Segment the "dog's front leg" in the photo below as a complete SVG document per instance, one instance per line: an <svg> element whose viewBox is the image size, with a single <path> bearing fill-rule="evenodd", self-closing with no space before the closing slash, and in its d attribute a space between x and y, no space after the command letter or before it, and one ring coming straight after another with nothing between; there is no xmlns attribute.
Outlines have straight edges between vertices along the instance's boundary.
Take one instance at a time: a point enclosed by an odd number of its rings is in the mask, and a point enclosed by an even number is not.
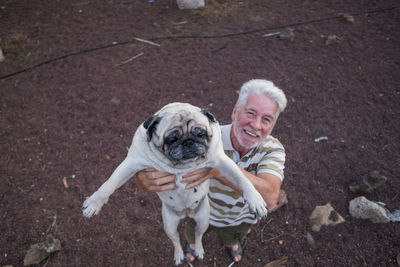
<svg viewBox="0 0 400 267"><path fill-rule="evenodd" d="M120 187L132 177L138 170L139 165L134 158L128 156L117 168L106 182L94 193L88 198L84 202L82 207L83 215L86 217L90 217L99 213L103 205L107 203L109 197L114 191Z"/></svg>
<svg viewBox="0 0 400 267"><path fill-rule="evenodd" d="M235 184L240 187L243 192L243 197L247 202L251 211L255 213L257 217L261 218L267 216L268 211L264 200L259 192L255 188L253 185L242 172L238 166L227 156L223 153L221 153L216 156L216 160L214 160L214 166L231 182Z"/></svg>
<svg viewBox="0 0 400 267"><path fill-rule="evenodd" d="M182 247L181 247L179 234L177 230L178 225L181 218L178 214L165 204L163 202L162 207L162 219L163 217L164 230L167 235L171 240L173 244L174 248L174 256L175 264L178 265L181 263L184 258Z"/></svg>
<svg viewBox="0 0 400 267"><path fill-rule="evenodd" d="M199 259L203 259L204 255L204 250L202 242L202 239L203 235L206 231L208 229L209 223L210 206L207 194L203 199L202 201L199 205L197 212L192 216L191 217L196 221L195 236L195 256L199 258Z"/></svg>

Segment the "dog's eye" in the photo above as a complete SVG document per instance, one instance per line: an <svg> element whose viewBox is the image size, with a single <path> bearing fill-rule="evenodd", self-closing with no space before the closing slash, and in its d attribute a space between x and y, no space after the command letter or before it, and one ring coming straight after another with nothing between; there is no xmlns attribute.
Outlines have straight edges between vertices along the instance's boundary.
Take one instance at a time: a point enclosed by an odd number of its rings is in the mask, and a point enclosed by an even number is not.
<svg viewBox="0 0 400 267"><path fill-rule="evenodd" d="M204 138L206 135L206 130L202 128L198 127L196 127L192 129L192 134L197 137L202 138Z"/></svg>
<svg viewBox="0 0 400 267"><path fill-rule="evenodd" d="M175 130L172 132L166 137L164 142L167 144L171 144L177 141L181 136L181 132L179 130Z"/></svg>

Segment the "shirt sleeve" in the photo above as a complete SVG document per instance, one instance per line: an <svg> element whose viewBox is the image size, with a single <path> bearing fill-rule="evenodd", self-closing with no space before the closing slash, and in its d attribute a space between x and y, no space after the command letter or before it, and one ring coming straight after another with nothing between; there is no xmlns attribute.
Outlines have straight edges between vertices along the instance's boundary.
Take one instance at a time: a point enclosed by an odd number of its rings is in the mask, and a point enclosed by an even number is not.
<svg viewBox="0 0 400 267"><path fill-rule="evenodd" d="M283 181L284 177L284 167L286 155L285 150L283 146L277 139L273 138L269 138L269 140L260 148L263 156L261 158L257 167L257 174L265 173L269 173L275 175Z"/></svg>

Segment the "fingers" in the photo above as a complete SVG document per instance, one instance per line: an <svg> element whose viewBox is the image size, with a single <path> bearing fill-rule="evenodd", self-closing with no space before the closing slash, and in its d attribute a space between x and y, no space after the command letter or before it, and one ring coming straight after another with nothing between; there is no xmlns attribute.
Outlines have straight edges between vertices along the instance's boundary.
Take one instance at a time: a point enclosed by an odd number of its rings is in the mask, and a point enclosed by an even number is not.
<svg viewBox="0 0 400 267"><path fill-rule="evenodd" d="M171 183L164 184L159 186L155 186L151 187L152 191L150 192L161 192L171 190L175 188L176 188L176 186L175 182L171 182Z"/></svg>
<svg viewBox="0 0 400 267"><path fill-rule="evenodd" d="M207 180L207 178L203 178L203 179L196 180L195 182L188 183L185 188L186 190L195 188L196 187L202 183L206 180Z"/></svg>
<svg viewBox="0 0 400 267"><path fill-rule="evenodd" d="M136 174L136 182L139 187L143 190L147 192L159 192L163 191L170 190L176 187L175 182L175 175L168 173L164 172L160 172L154 169L149 168L141 171Z"/></svg>
<svg viewBox="0 0 400 267"><path fill-rule="evenodd" d="M187 184L185 188L187 189L191 189L198 186L199 185L209 178L208 175L211 172L212 168L203 168L196 170L183 176L182 182Z"/></svg>
<svg viewBox="0 0 400 267"><path fill-rule="evenodd" d="M155 169L151 168L147 168L139 172L135 175L137 185L143 190L147 192L160 192L169 190L173 189L177 186L175 182L176 178L175 175L165 172L160 172ZM191 172L183 176L182 183L187 183L185 189L191 189L196 187L208 179L210 174L213 169L211 168L202 168Z"/></svg>
<svg viewBox="0 0 400 267"><path fill-rule="evenodd" d="M201 179L208 175L212 169L213 168L201 168L184 175L182 181L182 182L189 183L194 182L199 179Z"/></svg>

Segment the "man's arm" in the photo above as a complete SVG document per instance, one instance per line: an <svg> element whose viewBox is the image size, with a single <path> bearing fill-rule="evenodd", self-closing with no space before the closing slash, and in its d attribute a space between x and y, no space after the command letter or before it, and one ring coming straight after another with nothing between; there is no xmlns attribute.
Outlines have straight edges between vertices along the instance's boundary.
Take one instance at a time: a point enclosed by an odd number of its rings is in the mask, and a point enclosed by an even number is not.
<svg viewBox="0 0 400 267"><path fill-rule="evenodd" d="M271 211L278 203L281 184L280 178L272 174L268 173L262 173L257 175L257 176L242 169L241 170L252 183L256 189L261 195L267 204L269 211Z"/></svg>
<svg viewBox="0 0 400 267"><path fill-rule="evenodd" d="M240 168L242 172L250 181L261 195L266 203L270 211L275 207L279 199L280 188L281 186L281 182L280 178L272 174L268 173L263 173L255 175L241 168ZM214 177L218 179L222 182L228 185L241 194L243 193L239 187L232 183L227 179L217 170L213 169L212 173L208 176Z"/></svg>
<svg viewBox="0 0 400 267"><path fill-rule="evenodd" d="M257 176L240 168L243 173L250 181L261 195L269 208L271 210L275 207L278 202L281 184L280 178L272 174L266 173L262 173ZM139 172L135 175L137 185L143 190L147 192L159 192L173 189L176 187L175 180L175 175L158 171L154 169L146 169ZM188 183L185 189L190 189L195 187L210 178L215 178L230 186L236 191L242 194L241 189L223 176L217 169L203 168L204 169L199 169L183 176L182 182Z"/></svg>

